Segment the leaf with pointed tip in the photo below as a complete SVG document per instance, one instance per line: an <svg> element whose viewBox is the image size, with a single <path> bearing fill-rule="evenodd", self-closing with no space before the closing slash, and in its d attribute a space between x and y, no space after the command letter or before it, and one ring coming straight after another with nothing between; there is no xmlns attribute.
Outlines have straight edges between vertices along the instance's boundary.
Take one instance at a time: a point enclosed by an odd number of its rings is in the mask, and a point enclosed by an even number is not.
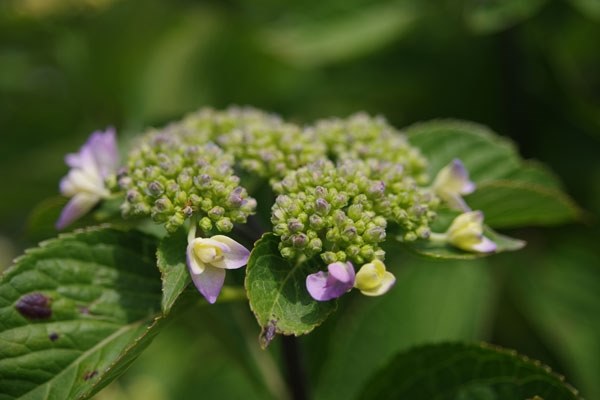
<svg viewBox="0 0 600 400"><path fill-rule="evenodd" d="M450 343L418 347L396 356L390 364L374 374L363 390L358 399L376 399L389 398L418 400L425 399L453 400L458 399L517 399L576 400L580 399L576 390L566 383L563 377L555 374L547 367L511 351L484 344Z"/></svg>
<svg viewBox="0 0 600 400"><path fill-rule="evenodd" d="M186 264L186 257L187 239L183 229L178 231L162 239L159 243L157 251L157 261L158 267L161 273L163 295L161 305L163 313L168 314L176 301L191 281Z"/></svg>
<svg viewBox="0 0 600 400"><path fill-rule="evenodd" d="M467 196L466 200L473 209L482 210L485 215L486 224L496 228L509 228L530 225L540 226L557 225L582 218L583 213L575 203L563 192L534 183L509 180L495 180L480 184L475 192Z"/></svg>
<svg viewBox="0 0 600 400"><path fill-rule="evenodd" d="M538 163L521 159L514 145L508 140L499 136L486 127L474 123L452 120L435 120L413 125L405 130L411 143L420 149L430 160L429 172L433 177L442 168L456 158L460 159L469 171L471 179L477 184L477 191L464 198L471 208L483 211L486 217L486 224L496 228L517 227L529 225L553 225L581 218L583 213L569 196L562 191L560 181L549 170Z"/></svg>
<svg viewBox="0 0 600 400"><path fill-rule="evenodd" d="M323 322L336 307L336 301L319 302L314 300L309 294L306 288L306 276L325 267L317 257L294 265L280 255L278 248L279 238L271 233L267 233L259 240L252 251L247 266L245 284L251 308L255 315L262 330L260 338L262 347L266 347L276 334L293 335L297 336L308 333Z"/></svg>
<svg viewBox="0 0 600 400"><path fill-rule="evenodd" d="M149 343L159 330L163 320L160 314L160 279L155 266L155 241L150 237L134 232L123 232L105 228L96 228L63 235L27 252L3 275L0 284L0 399L87 399L121 374Z"/></svg>

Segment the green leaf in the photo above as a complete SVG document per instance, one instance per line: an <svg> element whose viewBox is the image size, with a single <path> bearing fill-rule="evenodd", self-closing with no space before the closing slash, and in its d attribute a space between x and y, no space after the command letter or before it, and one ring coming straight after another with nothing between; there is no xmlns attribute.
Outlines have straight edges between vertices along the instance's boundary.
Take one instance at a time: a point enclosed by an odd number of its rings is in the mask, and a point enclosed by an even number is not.
<svg viewBox="0 0 600 400"><path fill-rule="evenodd" d="M543 164L539 162L531 160L524 160L519 169L512 172L502 179L533 184L546 187L546 188L550 189L563 190L563 185L559 178L547 167Z"/></svg>
<svg viewBox="0 0 600 400"><path fill-rule="evenodd" d="M163 320L162 316L155 316L160 309L160 280L154 262L155 245L154 240L138 233L129 233L100 228L63 235L27 252L4 274L0 285L0 399L79 399L88 398L122 373L155 336Z"/></svg>
<svg viewBox="0 0 600 400"><path fill-rule="evenodd" d="M478 183L503 178L519 169L521 162L516 149L512 142L498 135L485 126L470 122L455 120L435 120L412 125L404 130L412 144L420 149L429 160L429 173L434 177L439 170L456 158L460 159L469 171L471 179Z"/></svg>
<svg viewBox="0 0 600 400"><path fill-rule="evenodd" d="M409 30L419 15L419 11L414 1L388 1L382 3L365 6L347 8L347 12L337 12L331 16L323 19L313 18L311 22L290 25L289 23L277 29L266 31L263 37L266 46L276 55L295 64L313 67L320 66L351 59L376 50L397 38Z"/></svg>
<svg viewBox="0 0 600 400"><path fill-rule="evenodd" d="M581 218L582 213L575 203L566 195L560 191L533 183L508 180L497 180L480 184L475 192L468 196L466 200L471 208L484 211L486 224L496 228L504 228L531 225L545 226L550 225L556 225Z"/></svg>
<svg viewBox="0 0 600 400"><path fill-rule="evenodd" d="M453 159L458 158L464 163L470 174L471 178L477 185L477 190L465 199L472 209L484 211L487 225L496 228L503 228L530 225L554 225L581 218L582 213L570 197L560 190L561 186L559 180L546 168L535 162L522 160L511 142L502 138L485 127L472 123L450 120L439 120L417 124L406 129L410 142L421 149L430 161L429 173L433 176Z"/></svg>
<svg viewBox="0 0 600 400"><path fill-rule="evenodd" d="M468 26L474 31L480 33L492 33L507 29L531 17L545 5L546 0L530 0L526 1L518 0L488 0L484 1L478 0L469 0L465 7L464 16Z"/></svg>
<svg viewBox="0 0 600 400"><path fill-rule="evenodd" d="M161 305L164 314L168 314L176 301L191 281L186 264L186 256L187 240L185 232L179 229L177 232L162 239L158 245L157 254L157 261L158 267L161 273L163 294Z"/></svg>
<svg viewBox="0 0 600 400"><path fill-rule="evenodd" d="M510 261L511 268L510 283L511 294L519 305L519 309L536 330L536 334L542 339L545 345L555 353L567 370L569 378L579 387L586 398L593 399L600 398L600 383L597 378L600 371L600 343L599 339L600 325L600 269L600 251L597 244L598 229L585 229L580 228L565 233L546 246L538 249L532 247L532 251L515 256Z"/></svg>
<svg viewBox="0 0 600 400"><path fill-rule="evenodd" d="M251 308L255 315L262 330L260 338L262 347L266 347L276 333L296 336L308 333L323 322L336 307L336 301L321 302L315 301L308 293L305 282L307 275L315 272L324 267L318 257L294 265L280 255L278 248L279 238L268 232L255 245L248 261L245 282Z"/></svg>
<svg viewBox="0 0 600 400"><path fill-rule="evenodd" d="M355 296L354 301L339 314L338 320L329 337L327 356L318 380L315 398L322 400L352 398L375 370L384 366L398 352L418 344L454 340L473 340L480 339L486 327L494 297L494 284L485 260L463 261L449 260L443 263L419 258L407 257L406 253L386 251L386 267L397 276L397 281L392 290L383 296L374 298ZM386 396L381 398L394 398Z"/></svg>
<svg viewBox="0 0 600 400"><path fill-rule="evenodd" d="M576 390L564 382L564 378L553 373L546 366L510 351L484 344L468 344L454 343L422 346L398 355L390 364L376 373L364 388L360 399L376 399L389 398L417 400L422 399L452 400L459 399L531 399L558 400L579 399Z"/></svg>

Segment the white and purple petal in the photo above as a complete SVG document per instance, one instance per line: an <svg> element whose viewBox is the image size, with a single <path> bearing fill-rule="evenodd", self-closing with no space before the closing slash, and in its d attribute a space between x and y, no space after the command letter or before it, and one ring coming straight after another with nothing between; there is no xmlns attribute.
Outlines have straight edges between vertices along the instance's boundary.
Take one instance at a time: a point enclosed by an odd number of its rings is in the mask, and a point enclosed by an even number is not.
<svg viewBox="0 0 600 400"><path fill-rule="evenodd" d="M209 265L207 265L203 272L199 274L194 274L190 268L190 270L192 281L198 290L205 298L209 303L213 304L215 303L224 283L226 273L225 269L213 267Z"/></svg>
<svg viewBox="0 0 600 400"><path fill-rule="evenodd" d="M63 229L88 212L97 204L100 199L99 197L93 194L85 193L76 193L63 209L55 226L59 230Z"/></svg>

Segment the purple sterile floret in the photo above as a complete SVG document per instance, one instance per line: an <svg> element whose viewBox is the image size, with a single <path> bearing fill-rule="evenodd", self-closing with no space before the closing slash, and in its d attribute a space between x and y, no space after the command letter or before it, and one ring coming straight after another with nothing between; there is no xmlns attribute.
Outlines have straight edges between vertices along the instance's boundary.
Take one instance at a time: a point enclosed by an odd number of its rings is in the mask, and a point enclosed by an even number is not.
<svg viewBox="0 0 600 400"><path fill-rule="evenodd" d="M327 301L341 296L353 288L355 279L355 273L353 265L349 262L336 262L328 265L328 272L320 271L316 273L308 275L306 279L306 284L308 292L315 300L322 301Z"/></svg>
<svg viewBox="0 0 600 400"><path fill-rule="evenodd" d="M112 127L103 132L95 131L77 153L68 154L65 158L66 164L71 168L67 176L60 181L60 190L63 195L72 198L64 208L56 224L57 229L62 229L91 210L98 202L110 194L105 184L105 180L108 176L117 172L119 160L115 131Z"/></svg>

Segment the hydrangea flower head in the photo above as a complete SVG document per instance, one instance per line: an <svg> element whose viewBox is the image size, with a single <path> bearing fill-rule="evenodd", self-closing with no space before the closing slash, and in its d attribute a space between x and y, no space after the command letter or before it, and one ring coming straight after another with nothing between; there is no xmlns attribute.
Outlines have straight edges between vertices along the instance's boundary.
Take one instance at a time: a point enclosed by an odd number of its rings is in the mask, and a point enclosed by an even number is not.
<svg viewBox="0 0 600 400"><path fill-rule="evenodd" d="M452 208L463 211L470 211L470 209L461 196L472 193L476 187L474 182L470 181L468 171L459 159L454 159L451 163L442 168L437 175L432 185L432 190Z"/></svg>
<svg viewBox="0 0 600 400"><path fill-rule="evenodd" d="M250 253L246 248L234 240L226 236L220 235L216 235L209 238L195 238L189 241L186 254L188 268L195 286L206 299L211 304L215 302L222 288L224 281L227 269L239 269L247 264Z"/></svg>
<svg viewBox="0 0 600 400"><path fill-rule="evenodd" d="M355 273L353 265L349 262L336 262L328 265L328 272L320 271L316 273L308 275L306 279L306 286L309 293L316 301L327 301L341 296L353 288L355 281Z"/></svg>
<svg viewBox="0 0 600 400"><path fill-rule="evenodd" d="M256 201L248 195L246 189L239 185L240 179L233 172L233 157L211 142L207 142L202 145L190 144L190 139L183 136L180 130L169 128L162 131L153 131L144 136L132 150L128 157L126 171L119 177L119 184L126 192L126 198L121 208L124 216L145 216L150 215L155 222L163 223L168 232L173 232L183 225L186 220L194 217L205 232L215 229L221 232L230 232L234 223L245 223L248 216L254 213Z"/></svg>
<svg viewBox="0 0 600 400"><path fill-rule="evenodd" d="M447 241L452 245L463 250L471 252L487 253L494 252L497 247L493 241L483 236L483 224L484 216L481 211L472 211L461 214L455 218L446 233Z"/></svg>
<svg viewBox="0 0 600 400"><path fill-rule="evenodd" d="M356 275L354 287L360 290L362 294L369 296L379 296L387 293L396 282L395 276L387 270L383 262L377 259L373 260L373 261L362 266Z"/></svg>
<svg viewBox="0 0 600 400"><path fill-rule="evenodd" d="M117 171L119 163L119 156L116 141L115 129L109 128L105 132L97 131L92 134L81 148L78 153L68 154L65 158L66 164L71 168L68 174L60 181L60 190L63 195L71 198L62 211L56 225L57 230L64 228L88 212L101 200L109 196L110 192L106 185L106 179Z"/></svg>

